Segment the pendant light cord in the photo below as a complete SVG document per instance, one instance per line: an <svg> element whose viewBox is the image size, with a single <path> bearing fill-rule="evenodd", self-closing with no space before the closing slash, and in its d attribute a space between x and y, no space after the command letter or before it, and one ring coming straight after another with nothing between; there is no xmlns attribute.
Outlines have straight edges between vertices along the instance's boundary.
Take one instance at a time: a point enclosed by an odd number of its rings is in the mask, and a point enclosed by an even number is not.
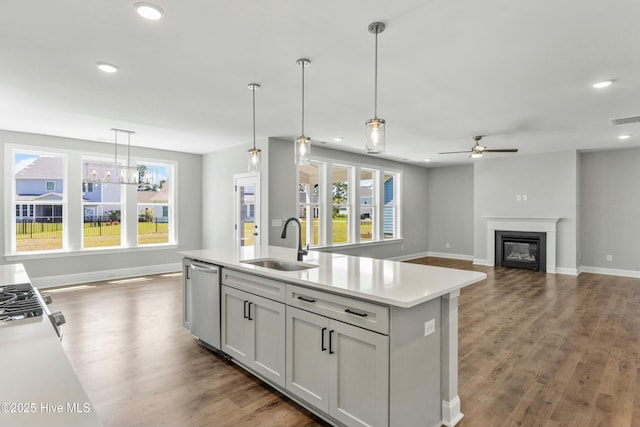
<svg viewBox="0 0 640 427"><path fill-rule="evenodd" d="M305 93L304 89L305 87L304 74L305 64L304 59L301 66L302 70L302 121L302 134L300 135L304 136L304 119L305 113L304 109L305 104L304 99L305 101Z"/></svg>
<svg viewBox="0 0 640 427"><path fill-rule="evenodd" d="M375 37L375 51L374 84L374 118L377 118L377 80L378 72L377 68L378 60L378 33L376 30Z"/></svg>
<svg viewBox="0 0 640 427"><path fill-rule="evenodd" d="M255 144L255 89L257 88L253 87L252 86L253 110L253 149L255 152L256 147Z"/></svg>

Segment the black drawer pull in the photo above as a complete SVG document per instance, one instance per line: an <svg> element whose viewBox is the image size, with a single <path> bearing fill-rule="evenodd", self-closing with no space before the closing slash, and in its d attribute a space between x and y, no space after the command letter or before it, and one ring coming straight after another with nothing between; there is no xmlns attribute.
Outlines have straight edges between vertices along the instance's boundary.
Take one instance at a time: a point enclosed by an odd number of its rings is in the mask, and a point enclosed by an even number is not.
<svg viewBox="0 0 640 427"><path fill-rule="evenodd" d="M362 317L367 317L367 313L362 313L354 311L352 311L352 310L348 308L344 310L346 311L344 312L355 315Z"/></svg>
<svg viewBox="0 0 640 427"><path fill-rule="evenodd" d="M307 298L306 298L302 296L298 296L297 299L307 302L311 303L315 303L316 301L315 299Z"/></svg>
<svg viewBox="0 0 640 427"><path fill-rule="evenodd" d="M334 330L330 330L332 331L329 331L329 354L334 354L333 347L333 336Z"/></svg>
<svg viewBox="0 0 640 427"><path fill-rule="evenodd" d="M323 327L321 333L321 351L326 351L327 349L325 345L325 331L328 329L325 327Z"/></svg>
<svg viewBox="0 0 640 427"><path fill-rule="evenodd" d="M244 300L246 301L244 301L243 318L248 319L247 309L249 301Z"/></svg>
<svg viewBox="0 0 640 427"><path fill-rule="evenodd" d="M248 305L248 320L254 320L251 316L251 307L253 303L251 302L249 302Z"/></svg>

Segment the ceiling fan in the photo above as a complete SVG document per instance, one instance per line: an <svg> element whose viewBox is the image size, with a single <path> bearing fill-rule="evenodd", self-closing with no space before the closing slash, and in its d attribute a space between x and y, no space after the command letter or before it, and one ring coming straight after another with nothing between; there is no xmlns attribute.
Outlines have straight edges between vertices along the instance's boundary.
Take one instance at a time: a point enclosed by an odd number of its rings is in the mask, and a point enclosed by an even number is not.
<svg viewBox="0 0 640 427"><path fill-rule="evenodd" d="M504 149L486 149L488 148L479 144L479 143L483 136L475 136L474 139L475 143L472 147L470 151L441 152L440 154L470 153L470 158L480 158L484 153L489 152L516 152L519 150L514 148Z"/></svg>

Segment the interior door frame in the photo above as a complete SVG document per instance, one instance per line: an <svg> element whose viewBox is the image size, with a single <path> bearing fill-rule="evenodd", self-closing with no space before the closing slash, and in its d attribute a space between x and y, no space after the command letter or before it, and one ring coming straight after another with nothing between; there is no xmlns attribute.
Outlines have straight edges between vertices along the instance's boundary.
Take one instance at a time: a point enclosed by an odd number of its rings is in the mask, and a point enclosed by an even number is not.
<svg viewBox="0 0 640 427"><path fill-rule="evenodd" d="M233 196L234 218L234 226L233 233L234 249L236 254L241 256L241 246L240 242L241 236L239 225L241 222L239 206L240 204L239 193L237 190L239 186L245 183L252 183L255 185L254 216L254 223L258 226L257 231L257 236L254 236L254 256L259 258L261 243L262 231L261 215L260 176L260 172L246 172L233 175Z"/></svg>

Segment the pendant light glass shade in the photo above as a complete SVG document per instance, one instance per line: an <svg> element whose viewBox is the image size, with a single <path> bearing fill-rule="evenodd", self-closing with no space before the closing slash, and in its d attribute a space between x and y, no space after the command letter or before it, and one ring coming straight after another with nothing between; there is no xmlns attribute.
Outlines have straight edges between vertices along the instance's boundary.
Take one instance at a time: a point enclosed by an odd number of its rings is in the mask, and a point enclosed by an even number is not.
<svg viewBox="0 0 640 427"><path fill-rule="evenodd" d="M301 135L295 139L295 165L309 165L311 161L310 153L311 149L310 142L310 138L304 135L304 90L305 86L304 81L304 69L310 65L310 60L302 58L296 61L297 65L302 68L302 120Z"/></svg>
<svg viewBox="0 0 640 427"><path fill-rule="evenodd" d="M248 150L249 155L248 160L248 172L259 172L261 167L261 150L256 148L255 141L255 91L260 88L260 84L256 83L252 83L247 86L252 92L253 119L253 148Z"/></svg>
<svg viewBox="0 0 640 427"><path fill-rule="evenodd" d="M374 22L368 26L369 32L375 34L375 63L374 86L374 117L365 123L366 139L366 154L380 154L385 152L385 120L377 117L377 71L378 41L377 43L378 34L384 31L385 25L379 22Z"/></svg>
<svg viewBox="0 0 640 427"><path fill-rule="evenodd" d="M369 120L365 123L366 131L366 154L380 154L385 152L385 120L375 117Z"/></svg>
<svg viewBox="0 0 640 427"><path fill-rule="evenodd" d="M309 165L311 161L310 154L310 138L303 136L299 136L295 141L295 163L298 165Z"/></svg>

